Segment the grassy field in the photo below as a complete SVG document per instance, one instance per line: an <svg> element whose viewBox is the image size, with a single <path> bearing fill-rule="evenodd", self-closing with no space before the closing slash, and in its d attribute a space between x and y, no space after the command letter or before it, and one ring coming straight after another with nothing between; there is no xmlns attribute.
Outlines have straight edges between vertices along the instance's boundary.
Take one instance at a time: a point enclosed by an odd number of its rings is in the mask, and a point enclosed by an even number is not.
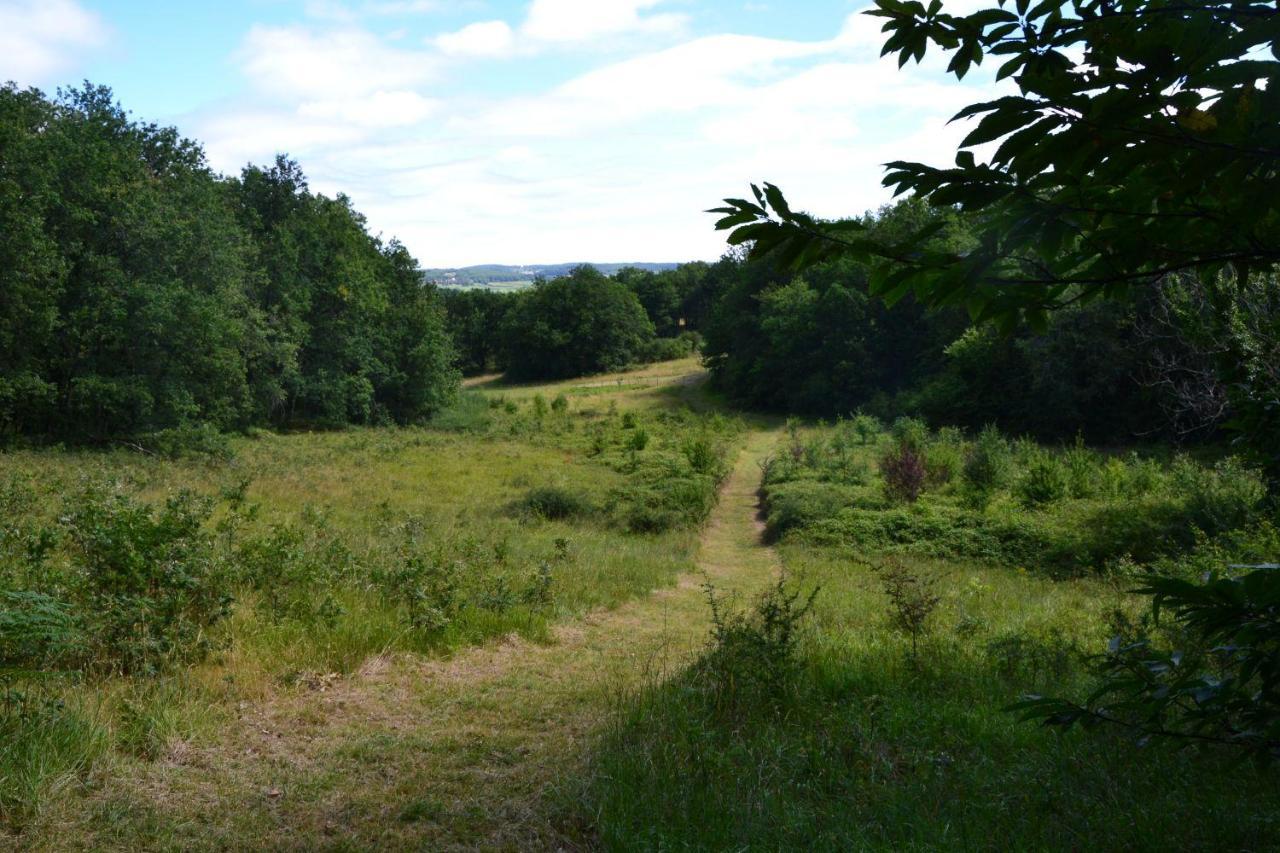
<svg viewBox="0 0 1280 853"><path fill-rule="evenodd" d="M223 456L169 460L135 452L19 451L0 456L0 483L5 483L5 525L0 567L0 627L20 617L33 594L62 621L33 627L43 656L5 645L4 746L0 747L0 824L15 842L78 846L128 844L153 835L183 847L194 839L179 814L208 804L173 798L158 813L138 786L164 785L172 762L193 754L221 753L230 734L256 714L273 715L399 658L440 662L476 645L556 644L553 626L612 611L693 569L699 533L742 427L732 419L696 414L687 403L702 400L695 383L665 388L625 381L605 387L492 388L469 392L431 427L235 438ZM165 525L162 505L186 493L205 511L197 536L202 549L181 551L188 563L203 559L201 580L232 601L224 617L182 634L181 620L140 622L106 632L93 613L108 600L85 580L106 569L121 571ZM273 789L271 767L257 767L247 790L255 798ZM232 815L224 842L261 829ZM38 631L56 628L74 635L55 649ZM359 730L339 751L363 750ZM688 363L667 368L696 380ZM382 764L387 756L375 750L362 760ZM314 720L290 725L301 738Z"/></svg>
<svg viewBox="0 0 1280 853"><path fill-rule="evenodd" d="M789 650L763 619L748 620L746 635L728 631L694 667L630 694L611 724L584 795L606 848L651 850L800 849L1272 850L1280 844L1280 804L1274 770L1243 762L1228 752L1177 750L1158 742L1143 747L1116 731L1059 732L1023 722L1003 709L1025 694L1084 695L1093 682L1086 656L1101 653L1109 637L1138 630L1142 614L1130 590L1143 567L1130 555L1064 566L1060 539L1075 546L1092 536L1115 547L1118 533L1083 526L1081 520L1110 513L1140 517L1125 528L1133 546L1149 544L1149 529L1192 525L1181 513L1203 510L1186 471L1176 478L1177 462L1126 461L1128 475L1143 482L1120 495L1062 493L1053 503L1028 508L1017 497L1036 462L1010 447L1011 478L975 510L961 475L939 477L913 505L888 500L876 465L895 439L838 437L841 428L795 428L764 466L766 516L793 594L817 593ZM1213 559L1255 558L1275 545L1274 528L1265 522L1238 537L1240 551L1205 549ZM1013 536L987 536L994 523L1028 529L1038 552ZM1173 571L1179 537L1150 559ZM944 434L925 443L940 458L958 438ZM1219 500L1231 504L1229 490L1202 471ZM1203 568L1202 554L1182 558L1188 572ZM1117 471L1104 457L1091 457L1088 464Z"/></svg>
<svg viewBox="0 0 1280 853"><path fill-rule="evenodd" d="M898 437L864 422L814 427L729 415L692 360L553 385L516 386L488 376L471 382L467 393L429 428L270 435L234 439L227 454L168 460L137 452L15 451L0 457L0 654L7 666L0 710L0 845L35 849L1274 849L1280 815L1273 771L1233 762L1229 755L1154 747L1106 731L1060 734L1021 722L1001 709L1026 692L1080 693L1091 683L1086 655L1140 620L1128 588L1146 565L1197 570L1205 561L1250 556L1275 546L1274 527L1251 522L1255 485L1236 468L924 432L919 439L925 461L920 498L909 504L889 498L879 464ZM197 624L130 609L127 630L106 616L133 600L103 593L100 575L116 578L142 553L176 568L179 594L162 599L170 573L148 577L147 601L185 601L208 585L226 616ZM970 470L975 445L990 441L992 471ZM914 623L892 605L931 601ZM1185 537L1186 528L1218 524L1218 539ZM1125 524L1091 522L1127 513Z"/></svg>

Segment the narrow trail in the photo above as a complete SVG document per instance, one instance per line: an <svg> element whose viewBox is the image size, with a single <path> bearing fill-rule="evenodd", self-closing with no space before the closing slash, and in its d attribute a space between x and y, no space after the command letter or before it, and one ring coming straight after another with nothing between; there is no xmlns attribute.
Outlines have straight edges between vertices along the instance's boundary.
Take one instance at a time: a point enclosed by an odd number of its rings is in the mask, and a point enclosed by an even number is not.
<svg viewBox="0 0 1280 853"><path fill-rule="evenodd" d="M211 745L183 747L136 770L143 776L105 781L100 797L129 803L167 847L313 849L555 849L590 845L588 831L565 818L563 803L580 780L595 733L619 696L686 663L707 638L708 618L700 574L690 574L644 598L558 626L552 645L538 645L515 639L465 651L446 661L406 656L372 659L357 675L312 689L283 692L247 709ZM779 569L775 553L761 543L757 509L758 461L775 445L776 432L758 429L749 434L700 541L698 564L717 588L746 594L763 587ZM84 846L115 847L117 839L96 835L91 809L84 809Z"/></svg>

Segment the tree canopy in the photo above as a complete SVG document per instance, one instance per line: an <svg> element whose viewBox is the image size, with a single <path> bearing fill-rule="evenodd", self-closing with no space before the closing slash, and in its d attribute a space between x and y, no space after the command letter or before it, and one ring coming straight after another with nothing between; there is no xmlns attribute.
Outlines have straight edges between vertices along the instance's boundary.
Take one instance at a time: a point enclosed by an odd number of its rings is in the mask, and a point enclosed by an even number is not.
<svg viewBox="0 0 1280 853"><path fill-rule="evenodd" d="M622 283L604 276L592 267L584 266L561 278L540 281L532 288L520 294L507 313L502 334L503 360L512 379L565 378L620 369L642 358L647 344L654 336L654 328L635 294Z"/></svg>
<svg viewBox="0 0 1280 853"><path fill-rule="evenodd" d="M880 240L858 220L824 222L792 209L782 191L770 184L752 188L754 199L727 199L717 227L731 230L730 243L751 245L751 254L797 270L834 256L855 256L871 263L870 291L893 303L908 293L930 306L964 306L973 318L1011 330L1023 319L1043 329L1051 309L1099 298L1122 298L1178 275L1194 277L1228 342L1218 365L1250 444L1276 477L1280 475L1280 403L1277 395L1276 313L1280 292L1274 273L1280 258L1280 195L1275 192L1280 151L1280 12L1274 3L1165 0L1015 0L962 16L947 14L942 0L878 0L870 14L886 19L884 54L897 54L900 64L923 59L931 45L951 53L950 71L960 78L988 58L1002 62L994 77L1012 82L1014 93L965 107L955 119L979 118L949 168L902 161L888 163L884 184L972 217L978 239L960 250L936 248L928 239L946 224L938 221L900 240ZM1263 313L1240 317L1260 304Z"/></svg>
<svg viewBox="0 0 1280 853"><path fill-rule="evenodd" d="M0 335L0 434L97 443L188 425L208 424L220 429L418 419L437 409L457 387L452 351L433 289L422 286L415 261L396 241L386 244L366 232L364 220L343 196L332 199L310 192L298 164L281 157L271 168L248 167L237 179L223 179L208 167L201 147L169 128L132 121L106 88L89 86L50 97L11 85L0 88Z"/></svg>

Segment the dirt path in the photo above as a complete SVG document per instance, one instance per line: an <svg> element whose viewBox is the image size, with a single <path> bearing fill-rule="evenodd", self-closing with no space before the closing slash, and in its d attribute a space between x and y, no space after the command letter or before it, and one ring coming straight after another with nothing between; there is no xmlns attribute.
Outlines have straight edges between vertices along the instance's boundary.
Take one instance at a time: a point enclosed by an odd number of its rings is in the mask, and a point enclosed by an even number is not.
<svg viewBox="0 0 1280 853"><path fill-rule="evenodd" d="M542 646L514 640L466 651L445 662L407 656L371 660L357 676L303 690L282 691L260 706L243 708L237 721L208 746L178 746L164 759L139 766L140 777L107 779L72 833L63 819L61 839L44 839L51 848L72 837L85 847L339 849L553 849L589 845L589 830L563 818L594 733L619 692L680 665L705 642L708 627L701 575L687 575L678 584L610 612L598 613L556 629L554 644ZM757 511L758 460L775 444L775 432L751 432L701 540L699 565L719 588L747 592L762 587L778 569L774 552L761 545Z"/></svg>

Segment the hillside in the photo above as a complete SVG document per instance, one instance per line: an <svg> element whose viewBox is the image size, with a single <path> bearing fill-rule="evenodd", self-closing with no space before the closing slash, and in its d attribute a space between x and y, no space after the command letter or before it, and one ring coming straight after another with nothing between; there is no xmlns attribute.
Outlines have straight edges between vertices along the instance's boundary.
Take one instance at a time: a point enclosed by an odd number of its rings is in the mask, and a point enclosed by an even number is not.
<svg viewBox="0 0 1280 853"><path fill-rule="evenodd" d="M531 283L536 277L555 278L568 274L574 268L586 264L594 267L609 277L626 267L633 267L652 272L658 272L677 268L677 263L616 262L608 263L567 262L556 264L506 265L487 264L456 268L441 268L425 269L422 274L426 280L448 287L520 287Z"/></svg>

